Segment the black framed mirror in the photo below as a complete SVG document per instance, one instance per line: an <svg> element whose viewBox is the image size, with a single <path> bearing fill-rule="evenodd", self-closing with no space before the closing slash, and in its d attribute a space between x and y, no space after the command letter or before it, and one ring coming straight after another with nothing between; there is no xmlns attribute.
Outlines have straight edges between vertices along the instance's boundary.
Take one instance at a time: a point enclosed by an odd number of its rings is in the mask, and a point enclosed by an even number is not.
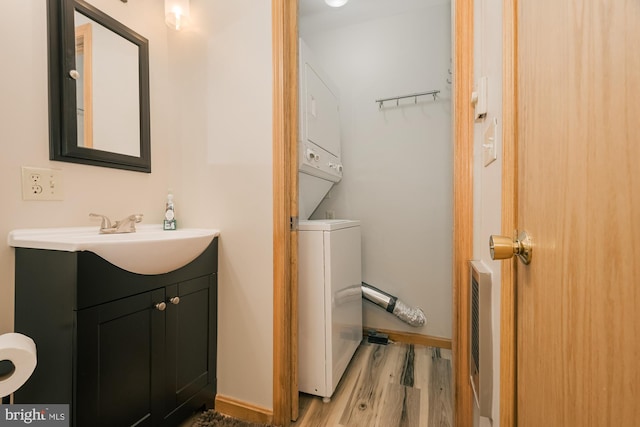
<svg viewBox="0 0 640 427"><path fill-rule="evenodd" d="M151 173L150 138L149 77L149 55L148 40L83 0L47 0L49 45L49 107L50 159L55 160Z"/></svg>

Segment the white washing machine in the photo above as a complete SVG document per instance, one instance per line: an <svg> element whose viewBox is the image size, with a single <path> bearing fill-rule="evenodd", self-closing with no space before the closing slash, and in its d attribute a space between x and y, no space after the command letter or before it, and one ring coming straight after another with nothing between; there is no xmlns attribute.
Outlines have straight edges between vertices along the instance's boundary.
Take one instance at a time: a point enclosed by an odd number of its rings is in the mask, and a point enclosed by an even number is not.
<svg viewBox="0 0 640 427"><path fill-rule="evenodd" d="M299 155L299 241L298 260L299 282L299 391L320 396L327 402L333 393L362 338L361 244L360 222L350 220L308 220L332 186L342 179L339 103L338 91L323 71L306 44L300 39L300 116Z"/></svg>
<svg viewBox="0 0 640 427"><path fill-rule="evenodd" d="M323 397L326 402L330 399L346 368L362 339L361 244L360 222L351 220L308 220L299 222L299 391Z"/></svg>

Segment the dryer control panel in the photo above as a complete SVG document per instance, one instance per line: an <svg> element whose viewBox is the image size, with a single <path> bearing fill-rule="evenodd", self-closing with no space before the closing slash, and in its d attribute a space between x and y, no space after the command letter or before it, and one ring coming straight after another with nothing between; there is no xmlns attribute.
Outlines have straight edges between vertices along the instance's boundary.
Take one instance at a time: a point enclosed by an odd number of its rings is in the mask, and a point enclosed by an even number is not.
<svg viewBox="0 0 640 427"><path fill-rule="evenodd" d="M304 142L299 144L299 171L334 182L339 182L342 177L343 166L339 158L325 150L314 144L309 142Z"/></svg>

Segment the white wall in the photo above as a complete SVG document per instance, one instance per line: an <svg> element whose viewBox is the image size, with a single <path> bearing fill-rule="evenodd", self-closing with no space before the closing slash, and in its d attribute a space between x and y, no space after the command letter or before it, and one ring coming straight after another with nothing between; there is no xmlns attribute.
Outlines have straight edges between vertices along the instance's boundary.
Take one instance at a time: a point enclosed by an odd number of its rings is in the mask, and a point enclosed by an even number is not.
<svg viewBox="0 0 640 427"><path fill-rule="evenodd" d="M417 12L395 14L321 32L305 32L305 20L300 25L302 36L340 91L344 177L317 209L312 218L324 218L326 211L334 211L336 218L360 219L362 223L363 280L398 297L409 305L422 308L427 316L427 325L419 328L411 327L373 304L364 301L363 317L366 326L451 338L452 194L451 87L446 83L451 56L451 6L447 0L434 5L425 2L425 7ZM440 98L436 101L429 97L401 101L401 107L389 106L379 110L376 99L420 92L440 89Z"/></svg>
<svg viewBox="0 0 640 427"><path fill-rule="evenodd" d="M474 259L481 259L492 272L492 310L493 332L493 426L499 426L499 390L500 378L499 374L500 334L500 296L501 262L491 260L488 245L489 235L501 233L501 196L502 158L502 2L498 0L475 0L474 7L475 21L474 65L475 83L482 76L488 76L488 111L486 119L477 121L474 127L474 226L473 250ZM482 162L482 152L483 136L485 131L494 118L498 118L497 145L497 160L485 168ZM485 423L489 420L482 419Z"/></svg>
<svg viewBox="0 0 640 427"><path fill-rule="evenodd" d="M7 66L0 68L0 140L4 152L0 159L0 181L3 208L0 212L0 237L17 228L88 225L100 225L88 218L88 212L99 212L117 218L135 212L145 213L144 223L159 223L163 217L167 188L172 188L175 196L177 218L181 227L213 227L221 229L220 246L218 368L218 393L268 408L272 408L272 283L271 50L271 4L262 0L223 1L192 0L191 5L196 25L190 32L174 33L165 25L163 2L156 0L138 0L125 3L109 0L91 0L93 4L149 39L150 66L152 173L148 174L67 163L49 161L47 85L47 37L46 2L42 0L4 0L3 7L9 19L0 28L0 51ZM64 202L26 202L21 199L20 169L22 165L59 168L63 171L65 190ZM14 299L14 249L0 245L0 334L13 330Z"/></svg>
<svg viewBox="0 0 640 427"><path fill-rule="evenodd" d="M173 118L177 134L171 138L181 142L176 150L173 161L181 167L182 215L195 224L214 224L221 228L220 249L218 353L218 393L270 409L272 405L273 328L272 165L272 86L271 4L262 0L191 0L191 10L195 25L187 32L169 34L171 60L170 67L177 113Z"/></svg>

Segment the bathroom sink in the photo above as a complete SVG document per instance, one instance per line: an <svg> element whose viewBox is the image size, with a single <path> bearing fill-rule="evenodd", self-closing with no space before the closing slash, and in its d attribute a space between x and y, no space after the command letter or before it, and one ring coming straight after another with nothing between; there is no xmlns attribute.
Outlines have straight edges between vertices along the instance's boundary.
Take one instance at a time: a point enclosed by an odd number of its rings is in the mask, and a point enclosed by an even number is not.
<svg viewBox="0 0 640 427"><path fill-rule="evenodd" d="M38 229L21 229L11 231L8 236L8 246L17 247L66 251L90 251L122 269L135 273L149 275L166 273L184 266L199 256L219 233L217 229L181 229L165 232L160 225L137 225L135 233L109 234L100 234L97 227L44 228Z"/></svg>

